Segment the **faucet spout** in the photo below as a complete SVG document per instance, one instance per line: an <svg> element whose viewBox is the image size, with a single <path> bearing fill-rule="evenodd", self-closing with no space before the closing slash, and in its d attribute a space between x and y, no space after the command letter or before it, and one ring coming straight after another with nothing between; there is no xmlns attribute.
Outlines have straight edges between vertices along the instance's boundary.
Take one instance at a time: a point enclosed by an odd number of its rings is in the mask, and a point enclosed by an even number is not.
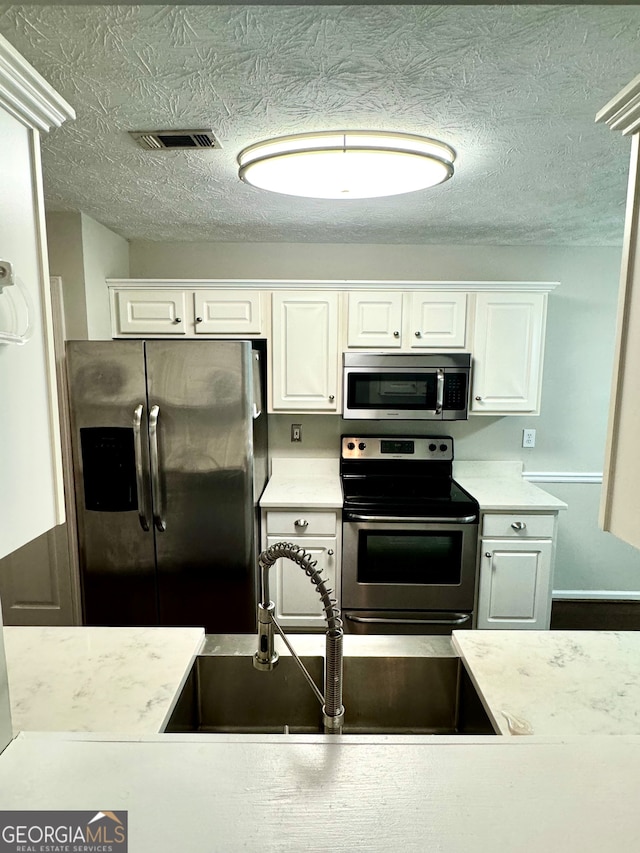
<svg viewBox="0 0 640 853"><path fill-rule="evenodd" d="M260 583L260 600L257 608L258 630L258 647L253 660L255 668L270 671L277 665L278 655L274 647L274 628L279 633L322 705L325 730L331 733L341 733L344 717L342 701L343 652L342 647L343 627L337 602L332 596L333 591L326 585L315 560L303 548L291 543L277 542L259 555ZM268 572L278 559L287 558L301 567L320 595L327 623L325 665L324 696L319 690L289 642L274 616L275 606L269 596Z"/></svg>

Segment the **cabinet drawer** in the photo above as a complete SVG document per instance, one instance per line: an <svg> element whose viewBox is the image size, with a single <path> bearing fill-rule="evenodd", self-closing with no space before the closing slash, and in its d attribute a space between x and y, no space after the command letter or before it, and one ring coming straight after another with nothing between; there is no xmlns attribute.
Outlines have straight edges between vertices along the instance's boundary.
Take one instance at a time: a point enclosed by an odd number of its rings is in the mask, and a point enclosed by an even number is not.
<svg viewBox="0 0 640 853"><path fill-rule="evenodd" d="M335 535L337 522L336 513L299 510L292 511L267 511L266 516L266 534L276 534L289 537L293 536L316 535Z"/></svg>
<svg viewBox="0 0 640 853"><path fill-rule="evenodd" d="M507 514L487 514L483 516L482 527L482 535L492 537L545 538L552 538L554 531L555 515Z"/></svg>

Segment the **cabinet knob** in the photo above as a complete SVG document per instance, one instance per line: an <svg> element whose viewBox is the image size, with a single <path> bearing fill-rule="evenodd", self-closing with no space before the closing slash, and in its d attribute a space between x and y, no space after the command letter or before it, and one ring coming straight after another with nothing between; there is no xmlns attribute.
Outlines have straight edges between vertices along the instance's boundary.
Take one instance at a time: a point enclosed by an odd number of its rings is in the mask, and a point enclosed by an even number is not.
<svg viewBox="0 0 640 853"><path fill-rule="evenodd" d="M174 322L176 324L178 324L182 322L182 318L180 317L175 317Z"/></svg>
<svg viewBox="0 0 640 853"><path fill-rule="evenodd" d="M328 549L327 554L330 557L334 556L334 550L332 549Z"/></svg>
<svg viewBox="0 0 640 853"><path fill-rule="evenodd" d="M199 316L195 318L196 323L201 323L203 322L203 318Z"/></svg>
<svg viewBox="0 0 640 853"><path fill-rule="evenodd" d="M294 525L297 527L305 528L307 527L309 522L305 519L301 518L297 520L295 520Z"/></svg>
<svg viewBox="0 0 640 853"><path fill-rule="evenodd" d="M398 331L394 331L393 334L394 337L397 338L400 336L400 332Z"/></svg>
<svg viewBox="0 0 640 853"><path fill-rule="evenodd" d="M480 396L476 396L475 399L477 401L481 401L482 399L482 397Z"/></svg>
<svg viewBox="0 0 640 853"><path fill-rule="evenodd" d="M421 333L420 331L416 331L415 333L415 337L419 338L421 337Z"/></svg>
<svg viewBox="0 0 640 853"><path fill-rule="evenodd" d="M492 557L492 553L490 552L485 552L485 556L486 558L490 558Z"/></svg>
<svg viewBox="0 0 640 853"><path fill-rule="evenodd" d="M333 395L329 395L329 401L332 402L335 400L335 396Z"/></svg>
<svg viewBox="0 0 640 853"><path fill-rule="evenodd" d="M512 523L511 526L514 530L522 530L526 529L526 523L521 521L517 521Z"/></svg>

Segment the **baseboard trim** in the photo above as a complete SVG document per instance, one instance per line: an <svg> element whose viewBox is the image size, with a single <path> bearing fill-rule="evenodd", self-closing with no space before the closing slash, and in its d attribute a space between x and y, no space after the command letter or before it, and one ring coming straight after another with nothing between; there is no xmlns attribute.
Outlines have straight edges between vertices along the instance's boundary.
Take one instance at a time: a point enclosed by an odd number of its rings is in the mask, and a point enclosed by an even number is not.
<svg viewBox="0 0 640 853"><path fill-rule="evenodd" d="M601 472L523 472L523 479L533 483L567 483L590 484L597 484L602 483L603 475Z"/></svg>
<svg viewBox="0 0 640 853"><path fill-rule="evenodd" d="M614 601L640 601L640 591L614 590L581 590L553 590L552 597L555 600L573 600Z"/></svg>

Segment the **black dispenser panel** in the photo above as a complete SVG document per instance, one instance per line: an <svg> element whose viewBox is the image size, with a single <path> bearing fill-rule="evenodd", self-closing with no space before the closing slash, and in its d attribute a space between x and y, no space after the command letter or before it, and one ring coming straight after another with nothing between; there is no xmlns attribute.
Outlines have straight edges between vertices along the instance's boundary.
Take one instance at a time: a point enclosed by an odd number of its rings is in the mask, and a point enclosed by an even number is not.
<svg viewBox="0 0 640 853"><path fill-rule="evenodd" d="M86 510L109 512L137 510L138 506L136 485L134 441L133 429L122 427L97 427L80 429L83 469L83 476Z"/></svg>

